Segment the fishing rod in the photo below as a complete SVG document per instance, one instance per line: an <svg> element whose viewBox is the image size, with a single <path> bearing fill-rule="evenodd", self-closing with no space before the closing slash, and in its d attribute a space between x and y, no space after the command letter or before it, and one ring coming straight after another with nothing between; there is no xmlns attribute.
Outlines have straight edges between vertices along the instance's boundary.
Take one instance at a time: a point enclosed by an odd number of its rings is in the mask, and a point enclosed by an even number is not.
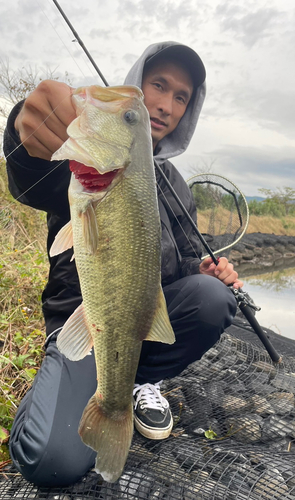
<svg viewBox="0 0 295 500"><path fill-rule="evenodd" d="M109 86L108 82L106 80L89 52L84 44L82 40L76 31L68 18L61 7L60 6L57 0L52 0L53 2L68 25L75 37L75 38L80 45L83 50L95 69L105 85L105 86Z"/></svg>
<svg viewBox="0 0 295 500"><path fill-rule="evenodd" d="M278 354L267 337L265 333L256 319L251 309L258 310L260 309L251 301L246 298L246 293L241 289L238 290L230 287L237 301L238 306L267 350L273 362L278 363L282 362L282 357ZM154 163L157 171L179 206L193 229L210 256L214 264L218 265L219 261L215 256L207 242L198 229L196 224L193 220L171 184L163 171L156 161ZM106 80L76 31L61 7L60 6L57 0L52 0L74 35L76 39L89 59L105 85L109 86Z"/></svg>
<svg viewBox="0 0 295 500"><path fill-rule="evenodd" d="M246 297L246 293L241 289L237 289L230 287L237 301L238 305L242 312L265 347L271 358L276 363L280 363L282 359L270 342L265 333L258 322L251 309L258 310L260 309L251 301ZM214 264L218 265L219 261L215 256L212 250L203 236L200 232L196 224L193 220L168 179L158 164L154 162L157 171L167 186L176 201L196 234L212 259Z"/></svg>

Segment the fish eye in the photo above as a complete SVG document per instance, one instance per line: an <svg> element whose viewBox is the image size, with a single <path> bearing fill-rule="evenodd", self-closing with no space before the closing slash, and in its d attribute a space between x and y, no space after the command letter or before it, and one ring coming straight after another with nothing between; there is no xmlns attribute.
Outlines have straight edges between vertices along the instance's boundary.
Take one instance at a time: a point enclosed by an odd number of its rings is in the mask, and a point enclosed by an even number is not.
<svg viewBox="0 0 295 500"><path fill-rule="evenodd" d="M124 119L128 124L133 125L137 123L138 123L139 119L139 113L134 110L127 110L124 114Z"/></svg>

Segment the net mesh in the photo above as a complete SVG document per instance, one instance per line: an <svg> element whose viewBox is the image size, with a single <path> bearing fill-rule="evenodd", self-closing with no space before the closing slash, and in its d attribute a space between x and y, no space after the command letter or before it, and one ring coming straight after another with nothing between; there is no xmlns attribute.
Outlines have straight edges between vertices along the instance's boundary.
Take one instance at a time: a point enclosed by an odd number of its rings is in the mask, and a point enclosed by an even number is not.
<svg viewBox="0 0 295 500"><path fill-rule="evenodd" d="M208 173L195 175L187 181L194 198L197 210L197 218L199 231L204 235L214 252L232 245L242 237L247 227L249 218L248 207L245 197L239 189L229 180L219 175Z"/></svg>
<svg viewBox="0 0 295 500"><path fill-rule="evenodd" d="M277 366L273 364L246 320L238 316L234 323L222 336L221 340L197 362L193 363L179 376L164 382L162 389L170 403L175 423L172 434L167 440L157 442L147 440L135 432L127 463L120 479L114 484L105 483L94 471L90 471L79 483L63 489L49 489L39 488L27 482L11 467L6 467L1 473L0 496L1 500L20 499L46 499L67 500L98 499L111 500L115 499L138 500L275 500L295 500L295 408L294 404L295 384L295 342L266 330L273 344L283 356L283 362Z"/></svg>

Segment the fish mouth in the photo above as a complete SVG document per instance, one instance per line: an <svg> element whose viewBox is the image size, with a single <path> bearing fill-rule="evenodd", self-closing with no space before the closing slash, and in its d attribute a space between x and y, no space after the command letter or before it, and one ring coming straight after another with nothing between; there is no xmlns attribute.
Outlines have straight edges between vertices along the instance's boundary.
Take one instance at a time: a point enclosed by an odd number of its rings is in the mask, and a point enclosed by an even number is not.
<svg viewBox="0 0 295 500"><path fill-rule="evenodd" d="M95 168L88 166L74 160L69 160L69 166L70 170L86 191L95 192L105 191L107 187L111 184L114 179L119 171L119 169L115 169L110 171L103 174L99 173Z"/></svg>

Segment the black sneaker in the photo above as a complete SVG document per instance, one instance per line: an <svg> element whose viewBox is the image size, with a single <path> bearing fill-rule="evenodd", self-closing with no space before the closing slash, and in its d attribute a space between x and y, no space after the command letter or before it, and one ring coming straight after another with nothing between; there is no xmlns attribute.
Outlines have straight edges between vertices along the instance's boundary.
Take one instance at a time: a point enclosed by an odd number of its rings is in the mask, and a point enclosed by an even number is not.
<svg viewBox="0 0 295 500"><path fill-rule="evenodd" d="M134 400L134 416L136 429L144 436L150 439L158 440L167 438L170 434L173 426L173 420L168 401L160 393L160 383L152 384L148 383L141 385L135 383L133 392Z"/></svg>

